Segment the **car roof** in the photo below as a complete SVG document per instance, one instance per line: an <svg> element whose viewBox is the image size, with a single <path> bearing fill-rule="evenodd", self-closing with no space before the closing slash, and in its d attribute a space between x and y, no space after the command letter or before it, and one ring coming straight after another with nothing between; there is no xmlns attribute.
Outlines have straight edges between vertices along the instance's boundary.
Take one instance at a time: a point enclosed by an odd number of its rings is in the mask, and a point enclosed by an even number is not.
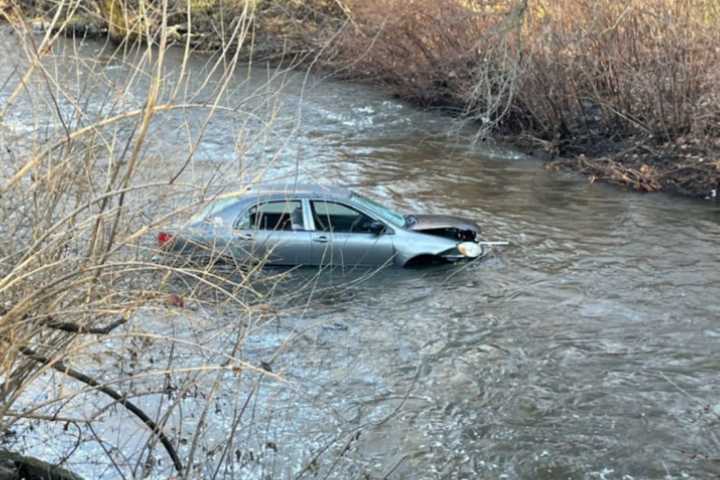
<svg viewBox="0 0 720 480"><path fill-rule="evenodd" d="M353 191L343 187L309 183L261 183L249 185L238 191L224 194L218 198L230 198L234 197L240 200L248 198L269 197L281 197L291 195L298 198L313 197L317 197L329 199L349 199Z"/></svg>

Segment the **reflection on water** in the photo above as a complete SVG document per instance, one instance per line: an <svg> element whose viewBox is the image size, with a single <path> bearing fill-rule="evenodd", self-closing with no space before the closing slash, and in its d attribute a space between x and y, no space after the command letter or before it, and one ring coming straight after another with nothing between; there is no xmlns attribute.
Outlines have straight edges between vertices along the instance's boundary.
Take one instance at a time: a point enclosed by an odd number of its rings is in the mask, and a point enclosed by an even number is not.
<svg viewBox="0 0 720 480"><path fill-rule="evenodd" d="M271 70L240 70L225 101L234 111L221 111L212 119L194 161L181 179L190 183L211 174L237 182L249 172L264 170L267 177L294 177L353 185L400 210L458 214L478 219L489 239L510 240L511 246L478 263L425 270L385 270L362 282L363 272L290 272L293 295L276 292L288 313L248 343L246 354L250 360L275 355L273 366L301 385L301 393L285 394L281 387L268 387L268 396L280 401L276 415L294 416L286 430L273 430L273 437L297 442L278 454L294 465L332 429L371 421L353 443L352 457L377 479L392 471L391 478L497 478L566 479L707 478L720 473L717 430L720 399L720 245L720 211L716 205L665 196L628 193L565 174L546 172L538 162L498 147L466 146L461 137L443 136L451 120L438 114L417 111L365 87L292 73L267 84ZM207 112L188 110L168 113L154 128L157 140L148 155L172 168L199 130ZM129 74L129 64L116 62L105 68L109 83ZM199 84L207 60L199 56L192 59L193 81ZM313 415L320 399L336 411L334 420ZM34 125L27 118L11 118L19 132ZM139 84L127 101L143 102L143 84ZM167 69L179 69L180 55L171 55ZM101 47L91 43L83 48L86 55ZM394 418L379 421L399 407Z"/></svg>

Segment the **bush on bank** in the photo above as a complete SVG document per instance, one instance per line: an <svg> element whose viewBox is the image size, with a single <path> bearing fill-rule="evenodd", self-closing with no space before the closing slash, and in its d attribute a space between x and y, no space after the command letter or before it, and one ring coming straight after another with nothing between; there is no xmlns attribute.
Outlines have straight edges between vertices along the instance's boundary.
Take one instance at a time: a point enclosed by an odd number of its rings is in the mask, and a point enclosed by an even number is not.
<svg viewBox="0 0 720 480"><path fill-rule="evenodd" d="M598 177L646 191L669 189L696 196L712 196L720 184L720 13L719 3L707 0L647 0L628 2L613 0L526 0L488 2L415 0L411 2L392 0L356 1L350 2L356 29L347 29L339 48L344 62L349 65L349 74L384 83L402 97L426 105L448 105L481 124L481 134L508 133L532 148L544 150L551 156L569 157L563 163Z"/></svg>

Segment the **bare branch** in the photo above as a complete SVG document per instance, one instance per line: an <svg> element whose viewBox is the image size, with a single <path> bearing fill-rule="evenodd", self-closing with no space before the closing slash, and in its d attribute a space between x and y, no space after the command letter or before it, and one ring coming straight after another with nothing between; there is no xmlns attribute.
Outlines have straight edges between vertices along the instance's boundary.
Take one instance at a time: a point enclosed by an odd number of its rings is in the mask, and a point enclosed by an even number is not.
<svg viewBox="0 0 720 480"><path fill-rule="evenodd" d="M161 442L172 460L177 473L182 474L183 470L182 463L172 443L162 430L146 413L115 390L102 384L93 378L67 366L61 361L53 361L37 353L33 350L27 347L20 347L20 351L26 356L36 362L49 367L94 388L112 398L122 405L142 421Z"/></svg>
<svg viewBox="0 0 720 480"><path fill-rule="evenodd" d="M86 334L107 335L120 326L126 324L129 320L122 318L102 327L88 327L69 322L63 322L52 320L52 319L45 324L47 327L71 333Z"/></svg>

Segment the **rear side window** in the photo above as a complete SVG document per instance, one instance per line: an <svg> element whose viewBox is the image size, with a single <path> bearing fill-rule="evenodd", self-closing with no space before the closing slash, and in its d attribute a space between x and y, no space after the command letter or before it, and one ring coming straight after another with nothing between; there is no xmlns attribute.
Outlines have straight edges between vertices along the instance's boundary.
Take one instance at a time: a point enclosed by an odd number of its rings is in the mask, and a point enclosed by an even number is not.
<svg viewBox="0 0 720 480"><path fill-rule="evenodd" d="M236 228L250 228L262 230L300 230L304 229L303 220L302 205L300 201L277 201L257 204L251 207L243 214L239 218L236 223Z"/></svg>
<svg viewBox="0 0 720 480"><path fill-rule="evenodd" d="M321 201L312 201L312 212L316 230L329 232L348 233L371 233L370 225L374 222L372 218L354 209L338 203Z"/></svg>

